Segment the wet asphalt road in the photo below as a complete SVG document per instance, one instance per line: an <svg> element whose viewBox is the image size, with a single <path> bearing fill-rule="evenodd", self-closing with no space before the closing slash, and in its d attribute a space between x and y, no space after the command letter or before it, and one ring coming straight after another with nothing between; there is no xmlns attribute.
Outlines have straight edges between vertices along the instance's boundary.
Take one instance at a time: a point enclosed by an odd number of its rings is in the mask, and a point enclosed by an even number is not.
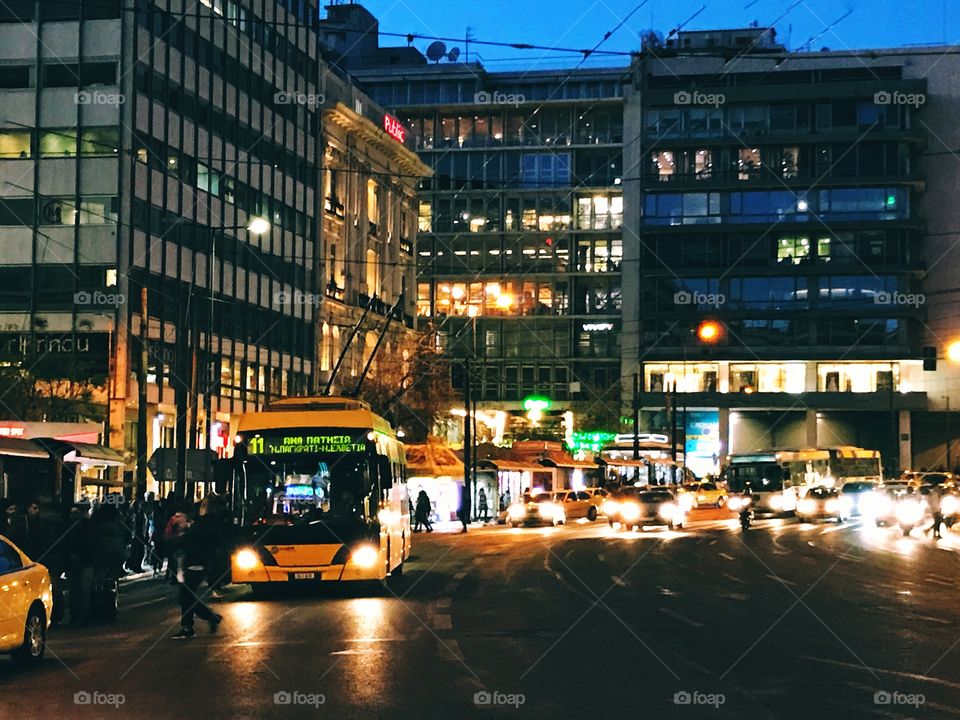
<svg viewBox="0 0 960 720"><path fill-rule="evenodd" d="M762 520L744 535L726 515L705 512L684 531L616 532L602 522L547 529L477 528L466 534L417 535L405 576L386 592L285 592L260 601L240 596L215 603L226 619L216 636L199 623L197 639L173 641L178 625L172 589L156 579L123 585L120 622L51 632L48 657L39 669L19 674L0 658L0 718L359 718L835 718L952 717L960 715L960 607L957 580L960 534L949 534L938 546L918 532L906 539L893 529L862 528L860 523L802 525L793 520Z"/></svg>

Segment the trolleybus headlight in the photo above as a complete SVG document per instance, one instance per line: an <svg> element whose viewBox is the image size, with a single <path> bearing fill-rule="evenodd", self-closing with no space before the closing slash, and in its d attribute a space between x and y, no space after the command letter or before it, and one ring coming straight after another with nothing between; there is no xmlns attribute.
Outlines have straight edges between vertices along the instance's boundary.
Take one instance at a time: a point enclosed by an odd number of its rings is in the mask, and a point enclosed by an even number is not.
<svg viewBox="0 0 960 720"><path fill-rule="evenodd" d="M771 508L776 511L780 511L783 510L784 503L784 499L782 495L777 494L771 496L769 502Z"/></svg>
<svg viewBox="0 0 960 720"><path fill-rule="evenodd" d="M371 545L362 545L353 550L351 557L352 563L362 568L369 568L375 566L379 559L379 553L377 549Z"/></svg>
<svg viewBox="0 0 960 720"><path fill-rule="evenodd" d="M238 569L243 570L251 570L257 567L261 564L260 559L256 552L253 549L245 548L238 551L235 556L235 562Z"/></svg>

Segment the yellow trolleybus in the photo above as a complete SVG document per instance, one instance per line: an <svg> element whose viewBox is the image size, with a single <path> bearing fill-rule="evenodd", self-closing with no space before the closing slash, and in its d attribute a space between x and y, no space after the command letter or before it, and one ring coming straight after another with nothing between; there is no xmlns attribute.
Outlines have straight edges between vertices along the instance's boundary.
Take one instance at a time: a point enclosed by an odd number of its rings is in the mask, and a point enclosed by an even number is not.
<svg viewBox="0 0 960 720"><path fill-rule="evenodd" d="M405 451L388 422L357 399L332 397L287 398L271 403L264 411L246 414L241 418L234 458L234 491L242 498L248 523L247 541L232 556L232 581L251 584L256 589L270 583L379 580L400 576L411 548L409 502L405 477Z"/></svg>

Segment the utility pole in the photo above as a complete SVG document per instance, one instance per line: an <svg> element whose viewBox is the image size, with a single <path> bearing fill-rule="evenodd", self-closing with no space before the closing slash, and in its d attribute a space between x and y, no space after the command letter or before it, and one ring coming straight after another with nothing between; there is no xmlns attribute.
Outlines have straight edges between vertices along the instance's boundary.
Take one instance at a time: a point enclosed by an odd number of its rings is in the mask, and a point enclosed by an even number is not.
<svg viewBox="0 0 960 720"><path fill-rule="evenodd" d="M473 450L471 410L472 406L472 390L471 369L469 359L464 359L464 405L465 409L464 422L464 442L463 446L464 468L464 489L461 502L460 514L464 532L466 532L471 515L472 495L473 490L472 483Z"/></svg>
<svg viewBox="0 0 960 720"><path fill-rule="evenodd" d="M149 356L148 342L148 291L146 285L141 288L140 309L140 327L139 346L140 356L137 379L138 389L138 405L136 447L137 447L136 484L134 491L134 496L137 501L141 501L145 498L147 485L148 438L147 425L148 421L147 402L147 380Z"/></svg>
<svg viewBox="0 0 960 720"><path fill-rule="evenodd" d="M952 472L952 439L951 435L950 408L950 397L948 395L944 397L946 404L946 472Z"/></svg>
<svg viewBox="0 0 960 720"><path fill-rule="evenodd" d="M639 440L639 425L640 403L639 391L640 373L636 371L633 376L632 411L633 429L632 452L632 458L635 463L638 463L640 457ZM633 471L633 479L635 483L639 481L640 464L635 464Z"/></svg>
<svg viewBox="0 0 960 720"><path fill-rule="evenodd" d="M176 416L175 436L177 464L176 469L175 495L179 498L187 498L186 464L187 458L187 444L190 400L189 395L191 384L192 358L190 346L191 332L190 327L190 294L180 313L177 335L178 348L175 378L175 394Z"/></svg>

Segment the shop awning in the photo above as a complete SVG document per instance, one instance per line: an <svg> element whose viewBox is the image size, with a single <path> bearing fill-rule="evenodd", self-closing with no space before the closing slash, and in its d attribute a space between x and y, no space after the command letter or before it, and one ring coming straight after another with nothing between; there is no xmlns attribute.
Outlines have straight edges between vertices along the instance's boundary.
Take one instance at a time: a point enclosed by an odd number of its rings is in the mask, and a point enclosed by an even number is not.
<svg viewBox="0 0 960 720"><path fill-rule="evenodd" d="M50 454L39 445L29 440L5 437L0 437L0 456L40 459L50 459Z"/></svg>
<svg viewBox="0 0 960 720"><path fill-rule="evenodd" d="M113 449L98 445L74 442L68 442L69 449L63 458L63 462L68 463L72 462L84 465L107 466L124 466L124 461L122 455Z"/></svg>
<svg viewBox="0 0 960 720"><path fill-rule="evenodd" d="M594 470L598 468L597 464L590 462L577 460L564 453L548 452L539 460L540 464L549 467L572 469Z"/></svg>
<svg viewBox="0 0 960 720"><path fill-rule="evenodd" d="M443 445L434 443L406 445L407 475L413 477L464 477L464 472L463 464L459 459L449 448Z"/></svg>
<svg viewBox="0 0 960 720"><path fill-rule="evenodd" d="M81 477L79 481L81 486L119 487L120 488L124 487L124 481L120 478L96 477Z"/></svg>
<svg viewBox="0 0 960 720"><path fill-rule="evenodd" d="M477 462L477 469L488 469L504 471L517 471L519 472L543 470L544 466L537 463L527 463L518 461L501 459L484 459Z"/></svg>

